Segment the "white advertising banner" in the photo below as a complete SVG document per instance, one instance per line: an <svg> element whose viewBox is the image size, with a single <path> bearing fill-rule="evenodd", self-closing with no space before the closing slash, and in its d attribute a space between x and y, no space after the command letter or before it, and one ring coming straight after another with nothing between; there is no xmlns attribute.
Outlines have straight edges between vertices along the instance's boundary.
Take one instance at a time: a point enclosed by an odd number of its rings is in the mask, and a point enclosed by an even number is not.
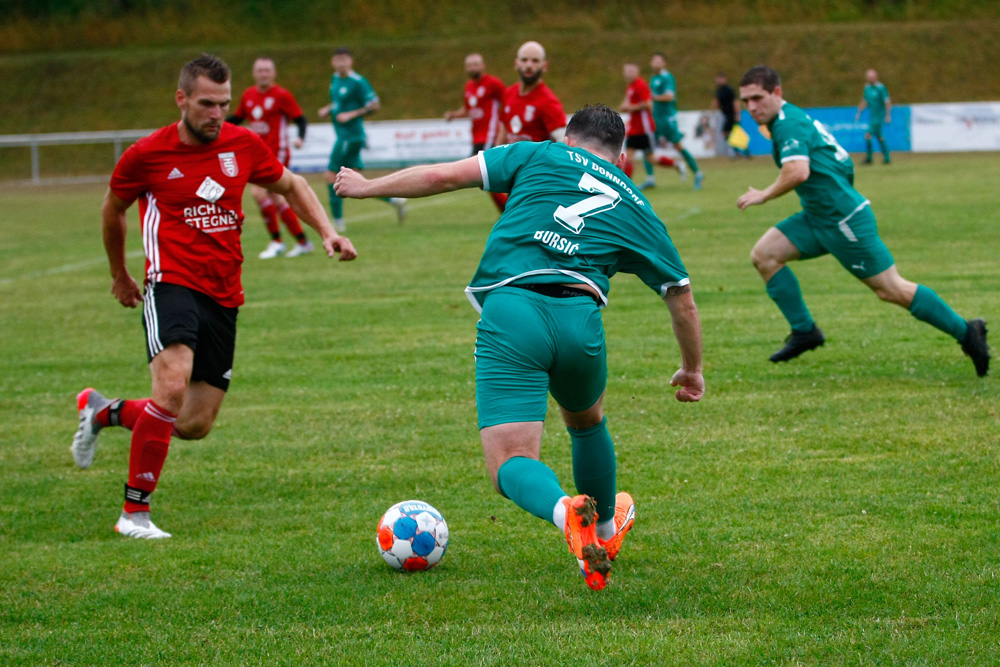
<svg viewBox="0 0 1000 667"><path fill-rule="evenodd" d="M921 104L911 105L911 139L913 152L1000 151L1000 103L994 102L981 103Z"/></svg>
<svg viewBox="0 0 1000 667"><path fill-rule="evenodd" d="M472 148L471 123L466 119L451 121L431 119L427 120L382 121L365 121L367 144L360 154L366 168L397 168L411 165L455 160L470 156ZM302 149L291 149L291 168L300 172L320 172L326 170L335 138L332 123L316 122L309 125ZM695 157L715 156L712 133L702 119L703 113L691 111L678 113L678 128L685 134L684 145ZM298 130L293 125L289 130L289 137L294 140ZM703 125L702 131L698 131L699 123Z"/></svg>

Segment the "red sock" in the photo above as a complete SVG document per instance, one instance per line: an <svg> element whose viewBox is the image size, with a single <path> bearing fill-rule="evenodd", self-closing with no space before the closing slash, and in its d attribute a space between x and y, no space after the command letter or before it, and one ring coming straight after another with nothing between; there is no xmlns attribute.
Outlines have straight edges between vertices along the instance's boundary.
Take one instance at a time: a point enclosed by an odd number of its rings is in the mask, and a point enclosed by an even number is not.
<svg viewBox="0 0 1000 667"><path fill-rule="evenodd" d="M668 167L674 167L676 163L673 159L668 156L661 156L656 159L658 164Z"/></svg>
<svg viewBox="0 0 1000 667"><path fill-rule="evenodd" d="M113 403L103 410L97 413L95 419L101 427L122 426L129 430L133 429L136 421L150 399L142 399L128 400L116 399Z"/></svg>
<svg viewBox="0 0 1000 667"><path fill-rule="evenodd" d="M495 204L501 213L504 212L509 195L506 193L494 193L489 193Z"/></svg>
<svg viewBox="0 0 1000 667"><path fill-rule="evenodd" d="M632 177L634 170L634 165L632 161L628 159L624 166L624 171L626 175L630 178Z"/></svg>
<svg viewBox="0 0 1000 667"><path fill-rule="evenodd" d="M149 494L155 489L167 455L172 431L176 416L153 403L150 399L134 424L129 461L129 472L127 486ZM148 502L136 502L127 498L123 506L124 512L149 511Z"/></svg>
<svg viewBox="0 0 1000 667"><path fill-rule="evenodd" d="M266 199L260 205L260 209L265 222L266 227L272 238L277 241L280 241L280 230L278 220L278 213L276 207L271 199Z"/></svg>
<svg viewBox="0 0 1000 667"><path fill-rule="evenodd" d="M303 237L303 228L297 216L288 204L284 203L278 210L281 220L291 234L297 238Z"/></svg>

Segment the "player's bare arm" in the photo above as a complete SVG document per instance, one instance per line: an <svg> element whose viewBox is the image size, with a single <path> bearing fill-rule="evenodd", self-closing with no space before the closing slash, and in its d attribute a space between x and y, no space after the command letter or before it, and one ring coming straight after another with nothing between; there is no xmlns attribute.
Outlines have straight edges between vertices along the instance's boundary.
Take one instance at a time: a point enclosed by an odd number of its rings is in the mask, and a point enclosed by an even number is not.
<svg viewBox="0 0 1000 667"><path fill-rule="evenodd" d="M346 111L338 113L336 117L337 122L341 123L345 123L356 118L376 112L380 109L380 103L377 99L370 102L364 106L352 111Z"/></svg>
<svg viewBox="0 0 1000 667"><path fill-rule="evenodd" d="M112 277L111 292L123 306L133 308L142 302L142 294L139 286L129 273L126 262L125 245L127 226L126 212L133 202L125 202L109 189L102 206L102 216L103 238Z"/></svg>
<svg viewBox="0 0 1000 667"><path fill-rule="evenodd" d="M752 205L759 205L784 195L808 179L810 174L809 160L789 160L783 164L776 181L763 190L758 190L752 187L738 199L737 205L740 210L744 210Z"/></svg>
<svg viewBox="0 0 1000 667"><path fill-rule="evenodd" d="M468 110L464 107L454 110L445 111L444 118L447 122L457 118L463 118L468 116Z"/></svg>
<svg viewBox="0 0 1000 667"><path fill-rule="evenodd" d="M356 258L357 253L349 238L338 235L328 220L325 210L314 192L305 179L285 168L281 178L272 183L260 185L272 192L283 195L294 212L321 235L323 246L330 258L334 257L338 252L340 261L349 261Z"/></svg>
<svg viewBox="0 0 1000 667"><path fill-rule="evenodd" d="M409 198L428 196L470 187L482 187L483 183L478 157L474 156L453 162L412 167L378 178L369 180L354 170L343 167L337 175L334 187L339 196L359 199L373 197L405 197Z"/></svg>
<svg viewBox="0 0 1000 667"><path fill-rule="evenodd" d="M671 385L681 387L674 395L679 402L698 402L706 391L702 372L702 340L700 319L690 285L669 287L663 299L670 313L673 331L681 353L681 368L672 376Z"/></svg>

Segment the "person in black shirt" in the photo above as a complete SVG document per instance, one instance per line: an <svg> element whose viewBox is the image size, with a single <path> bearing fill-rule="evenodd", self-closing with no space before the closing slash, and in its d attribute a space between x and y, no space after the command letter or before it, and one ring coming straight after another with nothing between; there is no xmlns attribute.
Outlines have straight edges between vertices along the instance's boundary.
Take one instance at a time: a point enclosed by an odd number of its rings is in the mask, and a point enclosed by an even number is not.
<svg viewBox="0 0 1000 667"><path fill-rule="evenodd" d="M715 76L716 87L715 99L712 104L713 108L721 112L724 120L722 130L724 140L728 141L733 128L737 124L740 111L740 105L734 89L729 85L726 75L721 72ZM740 149L730 146L735 151L737 156L749 158L750 156L748 149Z"/></svg>

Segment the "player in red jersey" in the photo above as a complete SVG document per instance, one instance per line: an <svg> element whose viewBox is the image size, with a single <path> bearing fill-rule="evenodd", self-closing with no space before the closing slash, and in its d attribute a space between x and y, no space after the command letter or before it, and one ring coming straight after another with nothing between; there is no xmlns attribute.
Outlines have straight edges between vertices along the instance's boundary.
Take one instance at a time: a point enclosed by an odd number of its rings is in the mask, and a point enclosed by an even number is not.
<svg viewBox="0 0 1000 667"><path fill-rule="evenodd" d="M465 87L463 108L447 111L444 116L448 122L456 118L470 117L472 121L473 155L496 145L496 139L500 122L500 106L503 102L506 87L501 79L487 73L483 57L478 53L470 53L465 60L465 69L469 79ZM501 193L489 193L500 211L503 212L506 196Z"/></svg>
<svg viewBox="0 0 1000 667"><path fill-rule="evenodd" d="M293 142L294 148L301 148L305 138L307 122L302 110L291 92L276 84L276 68L272 59L263 57L254 61L252 73L256 85L245 90L235 111L226 121L239 124L250 118L248 127L261 136L284 167L290 166L290 152L287 128L289 119L298 126L298 136ZM315 250L313 244L307 239L297 216L282 196L255 185L251 185L251 193L259 207L272 240L265 250L258 255L260 259L270 259L283 254L287 257L296 257ZM281 240L279 216L290 232L298 240L296 246L286 253L287 247Z"/></svg>
<svg viewBox="0 0 1000 667"><path fill-rule="evenodd" d="M256 133L224 122L232 94L228 68L220 59L205 54L183 66L176 97L182 120L157 131L128 148L117 164L102 208L103 234L113 280L110 291L123 306L133 308L142 303L152 389L151 398L135 400L108 399L89 387L78 395L79 424L71 449L78 467L87 468L92 462L99 430L112 425L132 429L131 448L123 511L115 527L120 534L138 538L170 537L150 521L149 501L159 479L172 434L186 440L206 437L219 411L231 378L238 307L242 304L240 232L244 218L241 203L246 183L255 183L284 196L295 211L318 232L329 257L339 252L341 261L355 259L356 251L348 238L337 235L309 183L283 166ZM144 294L126 268L126 211L138 198L146 269Z"/></svg>
<svg viewBox="0 0 1000 667"><path fill-rule="evenodd" d="M511 86L505 91L497 144L514 143L520 141L560 141L564 137L567 120L563 107L557 96L541 79L548 66L544 47L533 40L521 45L516 55L515 66L520 82ZM498 193L505 203L507 193Z"/></svg>
<svg viewBox="0 0 1000 667"><path fill-rule="evenodd" d="M627 84L626 95L620 107L621 111L629 114L626 139L626 153L627 159L624 170L631 179L633 174L636 151L641 151L642 159L647 178L638 186L642 189L654 186L653 165L651 159L656 141L655 134L656 126L652 115L653 93L645 80L641 78L639 65L627 62L623 67L623 74ZM658 163L673 167L675 162L667 156L660 156Z"/></svg>

